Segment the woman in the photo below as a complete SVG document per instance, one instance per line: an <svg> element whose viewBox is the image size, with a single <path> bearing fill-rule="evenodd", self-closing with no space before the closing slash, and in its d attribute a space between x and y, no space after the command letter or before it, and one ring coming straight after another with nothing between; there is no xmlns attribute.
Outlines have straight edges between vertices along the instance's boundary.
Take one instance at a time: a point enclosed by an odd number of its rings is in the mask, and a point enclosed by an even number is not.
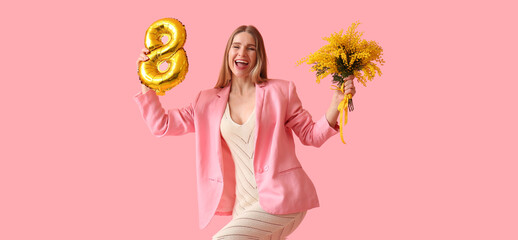
<svg viewBox="0 0 518 240"><path fill-rule="evenodd" d="M314 185L303 170L295 154L295 146L292 131L298 136L303 144L319 147L330 137L337 133L338 105L346 94L355 94L352 76L346 80L344 93L335 90L330 105L326 114L316 122L312 122L312 117L302 106L292 82L267 78L266 55L262 36L254 26L240 26L232 34L227 43L220 75L215 88L201 91L192 104L184 108L165 111L162 107L156 94L143 85L142 92L136 95L135 99L152 133L157 136L180 135L190 132L195 132L196 136L197 179L200 228L205 228L214 215L233 215L233 220L217 233L212 239L285 239L300 223L308 210L319 205ZM148 49L143 49L137 63L148 60Z"/></svg>

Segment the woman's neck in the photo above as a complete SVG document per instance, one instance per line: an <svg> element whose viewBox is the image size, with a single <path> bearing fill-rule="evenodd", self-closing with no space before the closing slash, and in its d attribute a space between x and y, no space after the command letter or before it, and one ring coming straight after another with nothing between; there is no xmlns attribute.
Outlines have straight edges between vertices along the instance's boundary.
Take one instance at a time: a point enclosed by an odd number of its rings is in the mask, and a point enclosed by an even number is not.
<svg viewBox="0 0 518 240"><path fill-rule="evenodd" d="M231 93L232 93L240 95L248 95L251 91L255 90L255 85L252 80L251 78L240 78L233 76L231 83Z"/></svg>

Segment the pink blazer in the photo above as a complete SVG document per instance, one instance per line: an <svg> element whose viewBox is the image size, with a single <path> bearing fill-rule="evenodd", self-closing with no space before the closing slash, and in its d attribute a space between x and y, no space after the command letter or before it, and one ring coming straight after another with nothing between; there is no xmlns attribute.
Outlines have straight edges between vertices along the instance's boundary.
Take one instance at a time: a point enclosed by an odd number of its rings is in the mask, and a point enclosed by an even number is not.
<svg viewBox="0 0 518 240"><path fill-rule="evenodd" d="M324 116L314 123L308 111L303 109L294 84L288 81L272 79L265 83L256 85L256 140L254 166L260 205L266 211L273 214L287 214L303 211L319 206L315 187L303 169L296 155L292 131L298 136L303 144L319 147L330 137L338 133L338 124L332 129ZM220 124L228 99L230 86L222 88L205 90L200 92L192 104L184 108L164 110L153 90L144 94L138 93L135 98L143 117L153 134L157 136L178 135L195 132L196 138L196 159L199 217L199 228L205 228L214 215L231 215L235 198L235 174L234 165L230 151L220 134Z"/></svg>

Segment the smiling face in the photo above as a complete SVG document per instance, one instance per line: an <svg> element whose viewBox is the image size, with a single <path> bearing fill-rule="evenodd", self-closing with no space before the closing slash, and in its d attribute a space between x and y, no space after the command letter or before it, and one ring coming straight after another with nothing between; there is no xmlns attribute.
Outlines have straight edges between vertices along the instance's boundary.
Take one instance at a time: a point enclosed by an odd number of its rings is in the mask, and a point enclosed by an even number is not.
<svg viewBox="0 0 518 240"><path fill-rule="evenodd" d="M235 35L232 42L228 55L228 65L231 70L233 78L244 78L249 77L250 73L255 66L257 61L256 50L256 43L254 37L250 33L246 32L242 32Z"/></svg>

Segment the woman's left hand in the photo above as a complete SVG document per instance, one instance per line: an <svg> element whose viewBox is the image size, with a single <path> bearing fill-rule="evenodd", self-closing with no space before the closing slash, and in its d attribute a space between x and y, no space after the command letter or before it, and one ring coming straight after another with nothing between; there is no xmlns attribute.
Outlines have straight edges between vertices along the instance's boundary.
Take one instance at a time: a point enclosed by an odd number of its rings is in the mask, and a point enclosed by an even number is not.
<svg viewBox="0 0 518 240"><path fill-rule="evenodd" d="M347 94L351 94L351 96L354 96L356 92L355 87L353 82L354 76L352 75L344 79L344 93L340 90L335 90L333 96L332 101L330 105L326 114L326 117L330 126L334 127L337 119L339 115L338 107L339 105Z"/></svg>
<svg viewBox="0 0 518 240"><path fill-rule="evenodd" d="M334 109L337 109L339 104L347 94L351 94L351 96L354 96L356 92L355 87L353 82L354 76L352 75L344 79L344 90L343 94L340 90L335 90L333 96L333 100L331 105L335 105L336 108Z"/></svg>

